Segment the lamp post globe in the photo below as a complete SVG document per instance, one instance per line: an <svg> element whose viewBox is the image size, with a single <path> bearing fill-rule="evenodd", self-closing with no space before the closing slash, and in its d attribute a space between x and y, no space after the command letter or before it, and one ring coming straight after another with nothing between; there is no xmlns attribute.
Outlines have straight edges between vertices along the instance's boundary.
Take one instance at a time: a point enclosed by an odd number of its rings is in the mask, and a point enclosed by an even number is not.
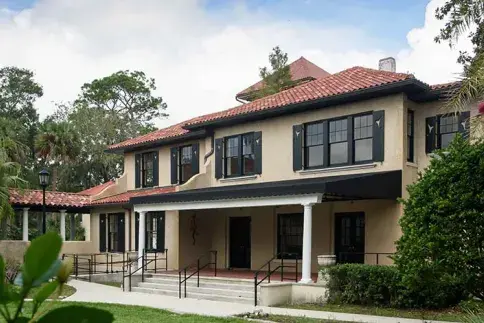
<svg viewBox="0 0 484 323"><path fill-rule="evenodd" d="M45 195L46 187L48 186L50 178L50 174L49 173L46 169L42 169L39 173L39 183L42 188L43 193L42 214L42 233L45 234L46 232L46 210Z"/></svg>

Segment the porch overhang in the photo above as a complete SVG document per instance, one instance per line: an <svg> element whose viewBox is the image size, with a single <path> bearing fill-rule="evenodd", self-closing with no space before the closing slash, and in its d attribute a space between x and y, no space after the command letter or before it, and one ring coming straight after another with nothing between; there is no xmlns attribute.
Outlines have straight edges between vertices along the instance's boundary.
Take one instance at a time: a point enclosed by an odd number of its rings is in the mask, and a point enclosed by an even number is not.
<svg viewBox="0 0 484 323"><path fill-rule="evenodd" d="M131 198L130 202L136 212L180 210L267 206L303 204L312 204L324 201L356 200L365 199L378 199L395 200L402 195L402 173L400 169L395 171L378 172L295 180L239 185L204 188L156 195L135 197Z"/></svg>

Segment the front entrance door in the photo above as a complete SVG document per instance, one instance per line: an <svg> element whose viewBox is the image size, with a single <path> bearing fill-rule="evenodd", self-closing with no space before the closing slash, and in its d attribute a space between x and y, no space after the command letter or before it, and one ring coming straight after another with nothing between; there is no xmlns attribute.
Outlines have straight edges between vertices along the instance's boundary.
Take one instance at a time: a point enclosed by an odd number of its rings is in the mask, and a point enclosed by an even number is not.
<svg viewBox="0 0 484 323"><path fill-rule="evenodd" d="M338 263L364 263L365 255L364 256L365 248L365 216L363 212L357 212L355 213L339 213L335 214L336 221L335 222L335 251Z"/></svg>
<svg viewBox="0 0 484 323"><path fill-rule="evenodd" d="M231 217L229 222L230 250L230 268L250 268L251 264L251 217Z"/></svg>

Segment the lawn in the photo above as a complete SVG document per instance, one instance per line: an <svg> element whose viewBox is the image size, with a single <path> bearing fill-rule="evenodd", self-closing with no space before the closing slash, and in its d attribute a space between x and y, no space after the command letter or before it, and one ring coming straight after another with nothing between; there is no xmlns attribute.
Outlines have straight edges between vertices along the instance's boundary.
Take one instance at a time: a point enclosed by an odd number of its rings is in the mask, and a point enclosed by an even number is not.
<svg viewBox="0 0 484 323"><path fill-rule="evenodd" d="M163 310L145 307L113 304L91 303L61 302L57 302L50 308L57 308L75 305L76 306L81 305L100 310L104 310L109 312L113 315L115 323L153 323L157 322L172 323L206 323L210 322L219 323L245 323L249 321L242 318L222 318L183 314L178 314ZM284 323L302 323L331 322L335 323L339 321L321 320L281 316L271 316L268 318L264 318L265 320ZM66 312L65 317L61 318L62 322L77 322L75 319L76 315L70 312ZM32 304L28 303L23 313L30 313ZM86 323L105 323L108 321L96 320L85 322ZM52 304L45 303L41 310L47 306L51 306Z"/></svg>
<svg viewBox="0 0 484 323"><path fill-rule="evenodd" d="M282 307L306 310L310 310L345 313L350 313L381 316L406 318L426 320L434 320L445 321L462 322L468 313L459 308L455 308L443 310L412 310L389 308L366 306L350 305L322 304L300 304L298 305L286 305Z"/></svg>

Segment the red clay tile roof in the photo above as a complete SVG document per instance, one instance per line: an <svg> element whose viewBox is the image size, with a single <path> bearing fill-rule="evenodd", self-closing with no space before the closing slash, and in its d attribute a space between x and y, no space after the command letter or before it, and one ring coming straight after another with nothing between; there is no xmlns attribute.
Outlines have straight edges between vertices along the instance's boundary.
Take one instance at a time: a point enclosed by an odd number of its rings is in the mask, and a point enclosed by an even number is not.
<svg viewBox="0 0 484 323"><path fill-rule="evenodd" d="M294 81L305 79L316 79L331 75L331 74L326 71L303 57L300 58L293 62L289 66L291 75L291 79ZM263 87L263 82L262 80L239 92L236 96L238 97L251 92L259 90Z"/></svg>
<svg viewBox="0 0 484 323"><path fill-rule="evenodd" d="M76 193L57 192L51 191L46 191L46 205L49 207L65 208L80 207L84 207L89 205L90 199L88 195L84 195ZM10 189L10 196L9 203L11 204L29 206L42 206L43 196L43 192L40 190L30 190L26 189L22 191L13 189Z"/></svg>
<svg viewBox="0 0 484 323"><path fill-rule="evenodd" d="M96 200L91 202L91 205L118 204L128 203L130 198L133 197L146 196L167 193L174 192L176 187L162 187L149 189L130 191L116 195L103 198Z"/></svg>
<svg viewBox="0 0 484 323"><path fill-rule="evenodd" d="M191 125L259 111L277 108L291 104L299 103L342 94L402 81L409 79L414 78L411 74L396 73L371 69L362 67L354 67L338 73L306 83L297 86L246 104L187 122L187 125Z"/></svg>
<svg viewBox="0 0 484 323"><path fill-rule="evenodd" d="M451 87L459 85L461 83L458 81L454 81L456 82L451 82L439 84L431 85L431 89L434 90L438 90L447 88L451 88Z"/></svg>
<svg viewBox="0 0 484 323"><path fill-rule="evenodd" d="M101 192L108 187L115 184L115 182L114 181L110 181L103 184L98 185L82 191L77 193L78 194L84 195L88 195L90 196L99 194Z"/></svg>
<svg viewBox="0 0 484 323"><path fill-rule="evenodd" d="M217 120L259 111L279 108L287 105L309 101L344 94L356 91L398 82L414 78L411 74L396 73L366 68L357 66L316 80L311 81L263 98L226 110L197 117L169 127L155 131L146 135L130 139L126 141L108 147L108 150L113 150L179 136L186 134L190 131L183 128L188 125L194 125L210 121Z"/></svg>

